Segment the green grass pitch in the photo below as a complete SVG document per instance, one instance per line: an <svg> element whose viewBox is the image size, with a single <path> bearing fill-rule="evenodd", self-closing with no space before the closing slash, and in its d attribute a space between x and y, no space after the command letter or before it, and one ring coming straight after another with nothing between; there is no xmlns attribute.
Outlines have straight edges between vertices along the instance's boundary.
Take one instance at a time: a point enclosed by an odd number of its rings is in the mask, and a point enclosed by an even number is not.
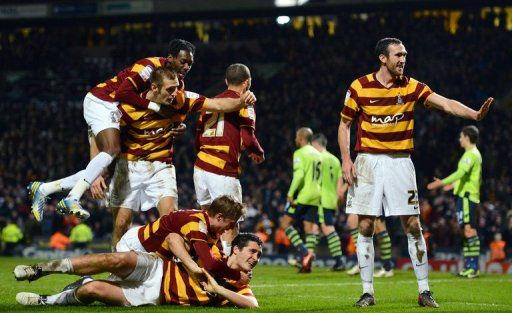
<svg viewBox="0 0 512 313"><path fill-rule="evenodd" d="M361 311L351 307L361 294L360 277L348 277L345 273L330 272L326 269L315 268L312 274L297 274L295 268L287 267L260 266L255 269L254 277L251 286L260 303L260 312L342 312ZM435 312L512 312L512 276L491 274L473 280L461 279L446 273L430 273L430 285L436 299L441 307ZM70 307L49 306L45 307L23 307L15 302L16 292L26 291L49 294L60 291L64 285L76 280L76 276L66 275L55 275L44 277L32 283L15 281L12 271L16 264L33 264L34 260L14 258L0 258L0 312L70 312ZM395 277L375 279L376 306L363 310L369 312L422 312L430 309L422 308L417 305L417 287L413 272L397 271ZM233 311L233 308L194 308L168 306L154 307L124 308L106 307L101 304L87 307L73 307L71 312L166 312L170 310L183 312L198 311L204 312L217 311Z"/></svg>

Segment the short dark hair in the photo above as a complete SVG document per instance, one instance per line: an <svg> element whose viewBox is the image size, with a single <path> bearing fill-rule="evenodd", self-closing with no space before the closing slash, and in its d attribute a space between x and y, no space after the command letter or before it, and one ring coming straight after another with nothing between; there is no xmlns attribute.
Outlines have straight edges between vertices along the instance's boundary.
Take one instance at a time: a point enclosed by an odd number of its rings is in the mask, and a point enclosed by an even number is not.
<svg viewBox="0 0 512 313"><path fill-rule="evenodd" d="M316 142L322 146L322 147L326 147L328 141L326 137L323 133L319 133L314 135L312 141Z"/></svg>
<svg viewBox="0 0 512 313"><path fill-rule="evenodd" d="M162 87L164 78L169 78L167 79L173 80L177 78L177 74L175 70L171 69L168 67L160 67L152 72L151 71L150 79L150 83L155 83L159 88Z"/></svg>
<svg viewBox="0 0 512 313"><path fill-rule="evenodd" d="M195 54L195 46L191 43L188 41L181 39L172 39L169 44L169 48L168 52L171 56L176 57L179 53L181 50L188 51L193 54Z"/></svg>
<svg viewBox="0 0 512 313"><path fill-rule="evenodd" d="M251 78L250 70L249 69L246 65L238 63L234 64L231 64L226 70L225 78L226 78L227 83L233 85L237 86L241 84L248 79Z"/></svg>
<svg viewBox="0 0 512 313"><path fill-rule="evenodd" d="M256 235L252 233L240 233L233 239L232 244L231 244L233 248L236 246L241 250L249 244L249 242L256 242L261 248L263 244L263 243L261 239Z"/></svg>
<svg viewBox="0 0 512 313"><path fill-rule="evenodd" d="M241 217L246 215L247 210L245 206L241 203L237 201L232 197L227 195L223 195L213 200L213 201L206 211L212 217L220 213L225 217L234 220L236 223Z"/></svg>
<svg viewBox="0 0 512 313"><path fill-rule="evenodd" d="M466 136L467 136L472 144L476 144L478 142L479 136L479 131L477 127L473 125L469 125L471 126L466 126L460 131Z"/></svg>
<svg viewBox="0 0 512 313"><path fill-rule="evenodd" d="M394 44L402 44L402 42L400 39L387 37L379 40L376 45L375 49L375 53L378 58L381 54L384 54L387 58L389 55L389 48L388 50L389 45Z"/></svg>

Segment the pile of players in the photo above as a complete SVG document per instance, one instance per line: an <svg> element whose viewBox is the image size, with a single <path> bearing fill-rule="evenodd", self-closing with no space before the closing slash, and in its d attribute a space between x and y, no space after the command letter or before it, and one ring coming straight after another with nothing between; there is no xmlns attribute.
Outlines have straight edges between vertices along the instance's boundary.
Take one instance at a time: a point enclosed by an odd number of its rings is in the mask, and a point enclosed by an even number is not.
<svg viewBox="0 0 512 313"><path fill-rule="evenodd" d="M247 284L252 276L251 271L260 259L262 242L257 236L250 234L238 234L237 224L245 215L239 178L240 171L239 158L242 150L246 150L256 164L264 161L264 152L255 136L255 95L250 91L251 81L250 69L242 64L231 64L226 71L225 82L228 89L211 99L185 89L184 80L194 61L195 47L188 41L176 39L171 41L167 57L151 57L140 60L108 80L93 87L84 99L84 117L89 127L91 146L91 159L86 168L70 176L51 182L31 182L28 187L32 203L32 212L39 222L44 218L47 197L53 193L70 190L68 195L56 205L59 213L85 219L91 214L80 205L79 200L88 188L95 199L105 199L108 190L107 201L114 213L112 246L116 252L111 254L97 254L27 266L17 266L14 272L16 279L30 281L51 273L69 273L83 276L79 281L67 287L59 294L51 296L23 293L17 294L17 301L23 305L88 304L96 300L108 304L130 306L154 304L202 305L216 303L220 305L230 304L242 307L257 307L257 302ZM197 197L202 210L177 210L178 197L173 155L174 139L186 130L184 120L191 112L201 112L196 133L197 158L194 169L194 181ZM151 224L130 229L133 211L145 211L155 207L159 210L160 218ZM96 281L87 276L103 272L111 273L110 279ZM108 188L106 182L109 166L115 159L115 168Z"/></svg>

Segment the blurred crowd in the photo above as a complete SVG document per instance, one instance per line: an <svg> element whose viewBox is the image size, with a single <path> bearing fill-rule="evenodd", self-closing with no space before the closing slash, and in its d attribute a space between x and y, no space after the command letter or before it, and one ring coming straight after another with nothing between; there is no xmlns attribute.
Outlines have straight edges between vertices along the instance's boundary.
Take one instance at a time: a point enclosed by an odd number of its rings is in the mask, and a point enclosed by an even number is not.
<svg viewBox="0 0 512 313"><path fill-rule="evenodd" d="M273 252L286 252L289 246L278 227L292 173L293 140L296 128L307 126L329 137L328 150L339 155L336 139L339 115L347 88L353 80L379 68L373 49L378 39L388 36L401 38L408 51L406 74L426 83L436 92L477 109L489 95L501 99L510 91L509 76L512 71L512 32L507 30L504 20L496 25L493 15L483 19L478 11L462 13L455 32L447 26L447 18L442 15L425 16L405 11L317 17L282 25L276 24L273 18L250 20L173 23L161 20L150 23L119 25L107 20L96 25L59 27L49 25L0 30L1 77L0 122L0 223L4 226L14 223L22 231L26 245L46 241L59 230L68 237L77 221L63 219L54 212L59 195L49 199L49 208L42 223L36 223L30 213L26 184L32 180L49 180L66 176L86 166L89 157L86 125L82 115L82 100L88 89L140 58L166 54L166 42L175 37L186 39L196 44L195 63L186 80L187 89L212 97L223 90L223 72L229 64L239 62L250 66L253 77L253 90L258 97L256 134L265 151L266 161L257 167L244 155L241 160L243 170L241 181L249 214L242 226L243 230L256 231L274 245ZM454 197L448 192L428 192L425 186L434 177L445 177L455 170L462 151L457 141L460 128L472 123L418 106L415 116L415 162L421 202L422 219L433 251L458 251L461 241L456 220ZM498 101L485 121L476 124L481 132L480 150L483 156L483 180L478 225L484 249L488 249L498 233L505 242L509 258L512 254L512 215L510 149L512 127L508 122L512 117L510 109ZM176 141L175 150L180 208L196 208L192 175L195 153L193 143L196 115L187 119L188 132ZM93 213L86 222L97 240L109 241L112 225L111 210L86 195L82 203ZM388 227L399 254L402 234L397 220L390 218ZM341 207L337 226L344 245L348 244L345 216ZM134 223L143 224L156 218L157 212L136 215Z"/></svg>

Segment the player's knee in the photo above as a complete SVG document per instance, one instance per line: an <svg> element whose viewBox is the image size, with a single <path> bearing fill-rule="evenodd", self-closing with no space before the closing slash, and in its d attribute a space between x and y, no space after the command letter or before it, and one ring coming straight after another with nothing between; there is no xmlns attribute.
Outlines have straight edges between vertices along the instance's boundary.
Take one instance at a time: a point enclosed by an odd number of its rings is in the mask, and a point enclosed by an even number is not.
<svg viewBox="0 0 512 313"><path fill-rule="evenodd" d="M411 234L416 238L419 238L421 235L421 226L418 218L411 218L408 220L407 227L407 232Z"/></svg>
<svg viewBox="0 0 512 313"><path fill-rule="evenodd" d="M291 218L285 215L281 218L280 223L281 228L285 229L289 227L290 226L292 221L291 222Z"/></svg>
<svg viewBox="0 0 512 313"><path fill-rule="evenodd" d="M128 229L131 223L131 215L126 215L118 214L117 218L116 216L115 227L119 232L124 234Z"/></svg>
<svg viewBox="0 0 512 313"><path fill-rule="evenodd" d="M369 237L373 235L374 233L374 227L375 229L374 221L370 219L360 219L359 222L359 233L366 237Z"/></svg>
<svg viewBox="0 0 512 313"><path fill-rule="evenodd" d="M104 152L108 153L110 155L114 158L121 152L120 146L119 144L111 143L104 148Z"/></svg>
<svg viewBox="0 0 512 313"><path fill-rule="evenodd" d="M107 254L106 256L106 260L113 271L119 271L124 269L129 265L130 255L131 252L122 252L120 253L115 253Z"/></svg>
<svg viewBox="0 0 512 313"><path fill-rule="evenodd" d="M90 299L102 294L102 291L101 282L97 281L93 281L79 287L76 292L76 296L80 301L84 301L86 299Z"/></svg>

